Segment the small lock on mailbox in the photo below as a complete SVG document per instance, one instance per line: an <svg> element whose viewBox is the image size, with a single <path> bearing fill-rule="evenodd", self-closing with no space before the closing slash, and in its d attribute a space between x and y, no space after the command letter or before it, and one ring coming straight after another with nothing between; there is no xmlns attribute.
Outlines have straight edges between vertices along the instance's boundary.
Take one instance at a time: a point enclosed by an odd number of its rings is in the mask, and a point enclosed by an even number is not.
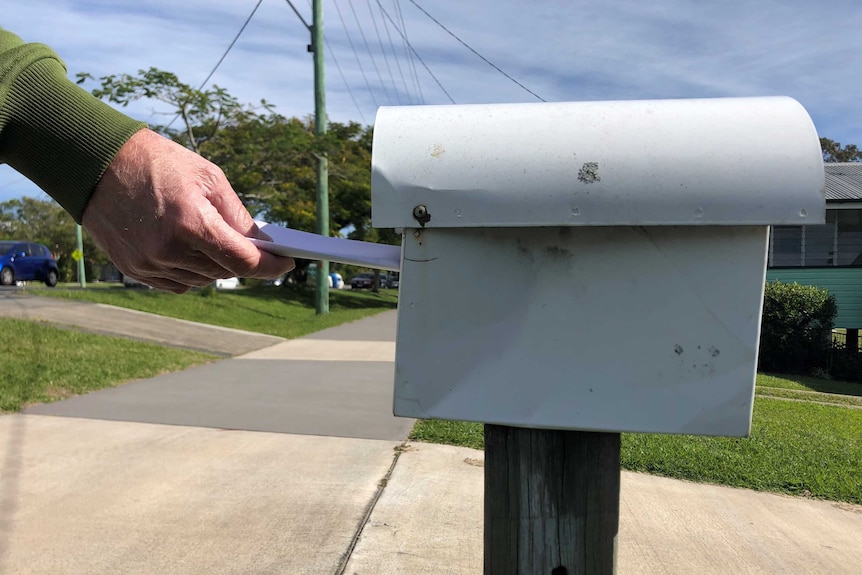
<svg viewBox="0 0 862 575"><path fill-rule="evenodd" d="M398 107L381 107L375 121L372 186L373 225L404 230L396 355L394 411L399 416L461 420L537 428L743 436L750 432L769 226L824 223L823 163L816 131L803 106L788 97L683 100Z"/></svg>

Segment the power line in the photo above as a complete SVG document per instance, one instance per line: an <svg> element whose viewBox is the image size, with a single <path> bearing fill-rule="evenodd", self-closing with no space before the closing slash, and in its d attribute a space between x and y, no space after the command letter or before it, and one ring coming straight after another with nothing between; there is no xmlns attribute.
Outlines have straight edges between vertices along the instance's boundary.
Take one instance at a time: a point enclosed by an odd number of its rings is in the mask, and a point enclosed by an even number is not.
<svg viewBox="0 0 862 575"><path fill-rule="evenodd" d="M198 92L203 89L223 62L238 40L239 38L246 28L263 1L264 0L258 0L257 3L230 44L216 64L198 88ZM165 130L169 129L174 122L180 117L179 112L165 128Z"/></svg>
<svg viewBox="0 0 862 575"><path fill-rule="evenodd" d="M507 78L532 95L542 102L547 101L508 74L479 53L456 35L440 22L432 16L414 0L408 0L429 18L456 40L478 57Z"/></svg>
<svg viewBox="0 0 862 575"><path fill-rule="evenodd" d="M377 0L378 4L386 17L387 17L401 36L407 46L420 62L438 86L448 98L452 104L456 103L452 97L442 84L433 73L418 53L413 47L407 39L405 35L398 27L386 10L380 4L380 0Z"/></svg>
<svg viewBox="0 0 862 575"><path fill-rule="evenodd" d="M351 99L356 107L363 124L367 123L366 122L364 115L349 85L336 57L334 52L329 45L328 39L324 34L324 40L329 54L332 58Z"/></svg>
<svg viewBox="0 0 862 575"><path fill-rule="evenodd" d="M383 89L385 98L387 103L392 103L388 93L388 90L377 65L369 44L364 33L363 27L360 23L352 1L349 4L358 28L374 68L376 72L382 88Z"/></svg>
<svg viewBox="0 0 862 575"><path fill-rule="evenodd" d="M396 24L396 29L402 37L405 42L405 52L412 71L412 79L419 93L420 101L424 103L424 96L422 93L421 85L414 61L411 47L407 38L407 31L406 24L400 4L400 0L393 0L401 28L399 29ZM403 35L401 32L403 29Z"/></svg>
<svg viewBox="0 0 862 575"><path fill-rule="evenodd" d="M401 97L398 90L387 55L379 30L370 0L366 0L366 2L378 41L379 46L385 62L396 100L399 105L401 104Z"/></svg>
<svg viewBox="0 0 862 575"><path fill-rule="evenodd" d="M199 87L198 90L202 90L220 66L231 50L234 46L245 29L262 3L263 0L258 0L258 1L254 8L243 24L242 26L222 56Z"/></svg>
<svg viewBox="0 0 862 575"><path fill-rule="evenodd" d="M374 103L375 108L379 106L376 98L362 66L357 52L354 45L339 7L337 0L332 0L335 6L351 48L353 52L359 69L366 85L366 87Z"/></svg>
<svg viewBox="0 0 862 575"><path fill-rule="evenodd" d="M409 96L410 92L406 82L403 71L401 67L400 60L395 49L386 19L387 18L383 18L383 23L394 57L399 74L401 78L402 85L404 86L404 93ZM384 12L382 6L379 6L382 16Z"/></svg>
<svg viewBox="0 0 862 575"><path fill-rule="evenodd" d="M301 14L290 0L286 0L286 1L289 5L296 15L307 29L310 31L312 26L308 24Z"/></svg>

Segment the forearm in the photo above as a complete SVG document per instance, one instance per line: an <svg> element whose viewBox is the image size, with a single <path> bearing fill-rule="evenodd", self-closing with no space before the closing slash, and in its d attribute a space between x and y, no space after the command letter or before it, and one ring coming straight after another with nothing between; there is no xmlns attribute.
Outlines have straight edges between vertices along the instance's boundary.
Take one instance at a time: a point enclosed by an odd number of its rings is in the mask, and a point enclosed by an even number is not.
<svg viewBox="0 0 862 575"><path fill-rule="evenodd" d="M38 44L25 44L15 35L0 29L0 162L7 163L35 183L56 200L79 222L96 185L122 145L145 124L127 117L91 95L66 78L66 70L56 54L46 46Z"/></svg>

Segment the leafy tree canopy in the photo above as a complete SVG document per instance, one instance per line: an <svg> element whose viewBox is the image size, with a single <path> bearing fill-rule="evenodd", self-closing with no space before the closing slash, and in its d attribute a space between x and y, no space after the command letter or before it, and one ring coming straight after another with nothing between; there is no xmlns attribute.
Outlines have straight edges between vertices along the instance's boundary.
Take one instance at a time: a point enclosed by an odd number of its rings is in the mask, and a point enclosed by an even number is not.
<svg viewBox="0 0 862 575"><path fill-rule="evenodd" d="M820 138L820 143L824 162L855 162L862 161L862 150L859 150L856 145L852 144L846 145L842 147L841 143L827 138Z"/></svg>

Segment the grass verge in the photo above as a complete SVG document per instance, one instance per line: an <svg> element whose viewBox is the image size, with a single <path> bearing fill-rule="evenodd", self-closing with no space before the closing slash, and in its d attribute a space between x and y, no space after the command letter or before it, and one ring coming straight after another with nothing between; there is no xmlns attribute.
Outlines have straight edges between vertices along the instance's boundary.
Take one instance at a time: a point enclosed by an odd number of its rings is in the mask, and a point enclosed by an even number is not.
<svg viewBox="0 0 862 575"><path fill-rule="evenodd" d="M3 351L2 365L3 369L0 379L0 412L14 412L34 403L51 402L74 395L114 386L132 380L145 378L207 362L218 358L209 354L165 347L119 338L65 330L34 322L10 319L0 319L0 347Z"/></svg>
<svg viewBox="0 0 862 575"><path fill-rule="evenodd" d="M45 289L33 290L33 295L82 300L122 307L186 320L268 334L288 338L294 338L395 308L397 304L397 291L383 290L377 294L370 292L331 290L330 295L330 314L319 316L314 313L314 291L289 289L272 286L263 286L227 291L216 291L211 289L197 290L180 295L154 290L113 287L108 288L90 289Z"/></svg>
<svg viewBox="0 0 862 575"><path fill-rule="evenodd" d="M760 392L802 385L794 379L759 375L751 435L747 438L736 438L622 433L621 464L623 469L644 472L681 479L862 504L862 409L804 401L786 401L763 396ZM464 446L484 449L483 429L481 424L462 422L428 420L417 422L410 436L411 440ZM847 387L839 382L824 382L837 385L846 395Z"/></svg>

